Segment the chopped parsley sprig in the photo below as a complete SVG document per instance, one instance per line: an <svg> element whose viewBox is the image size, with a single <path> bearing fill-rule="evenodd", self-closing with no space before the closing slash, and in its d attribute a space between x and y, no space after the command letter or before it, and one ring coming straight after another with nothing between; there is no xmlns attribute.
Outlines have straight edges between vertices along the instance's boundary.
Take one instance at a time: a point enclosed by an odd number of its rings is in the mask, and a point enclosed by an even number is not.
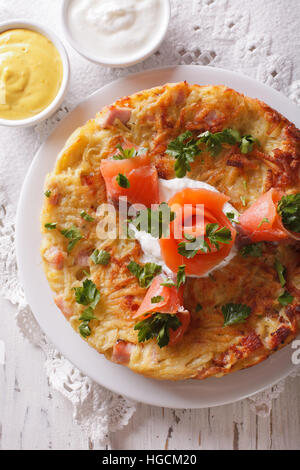
<svg viewBox="0 0 300 470"><path fill-rule="evenodd" d="M249 135L245 135L240 139L239 146L241 153L246 154L252 152L254 145L254 144L258 144L258 140L253 137L254 136Z"/></svg>
<svg viewBox="0 0 300 470"><path fill-rule="evenodd" d="M243 246L240 250L240 253L243 258L252 257L257 257L257 258L261 257L262 253L263 243L261 242L257 242L259 243L254 243Z"/></svg>
<svg viewBox="0 0 300 470"><path fill-rule="evenodd" d="M119 173L116 177L116 180L119 186L123 188L128 189L130 186L130 182L127 177L123 174Z"/></svg>
<svg viewBox="0 0 300 470"><path fill-rule="evenodd" d="M239 132L233 129L227 128L220 132L214 133L207 131L202 133L198 136L199 140L198 142L206 144L206 149L215 157L221 152L223 143L228 143L226 144L234 145L240 141L240 136Z"/></svg>
<svg viewBox="0 0 300 470"><path fill-rule="evenodd" d="M206 235L211 244L215 246L218 251L220 247L219 243L225 244L229 244L232 239L231 231L226 227L219 228L219 225L216 223L211 223L206 225Z"/></svg>
<svg viewBox="0 0 300 470"><path fill-rule="evenodd" d="M91 330L89 324L90 321L97 318L94 315L94 310L100 299L100 293L97 288L95 284L89 279L85 279L81 287L74 287L75 295L75 299L77 303L86 306L87 308L83 310L83 311L79 319L82 322L79 326L79 331L81 335L85 338L91 335Z"/></svg>
<svg viewBox="0 0 300 470"><path fill-rule="evenodd" d="M283 198L278 202L277 210L282 219L282 222L286 229L290 231L300 233L300 193L292 194L281 197Z"/></svg>
<svg viewBox="0 0 300 470"><path fill-rule="evenodd" d="M81 218L82 218L87 221L90 222L94 221L94 218L89 215L88 213L83 210L80 213Z"/></svg>
<svg viewBox="0 0 300 470"><path fill-rule="evenodd" d="M229 303L222 306L222 313L224 317L224 322L223 326L230 326L236 324L245 322L248 317L249 317L251 313L251 309L248 305L242 304Z"/></svg>
<svg viewBox="0 0 300 470"><path fill-rule="evenodd" d="M91 257L91 258L95 265L101 264L99 265L103 265L107 266L110 261L111 257L110 253L105 250L101 250L95 249L92 254Z"/></svg>
<svg viewBox="0 0 300 470"><path fill-rule="evenodd" d="M65 236L69 241L67 248L68 253L72 250L79 241L83 238L81 233L79 229L74 225L71 228L67 229L61 230L61 234Z"/></svg>
<svg viewBox="0 0 300 470"><path fill-rule="evenodd" d="M87 279L83 281L83 283L82 287L76 287L74 288L75 294L75 299L77 303L82 305L89 306L94 309L98 303L100 299L100 293L95 285L92 280L88 279Z"/></svg>
<svg viewBox="0 0 300 470"><path fill-rule="evenodd" d="M191 237L187 235L183 235L189 240L187 242L183 242L179 243L178 248L178 253L185 257L189 259L194 257L199 251L206 253L211 252L211 248L207 241L206 241L204 237ZM205 236L211 244L215 246L218 251L220 248L220 243L225 244L229 244L232 239L231 231L225 227L219 228L219 225L216 223L211 223L206 225L206 234Z"/></svg>
<svg viewBox="0 0 300 470"><path fill-rule="evenodd" d="M138 341L143 342L147 341L151 339L156 339L158 346L161 348L168 345L170 340L170 329L176 331L181 325L181 323L176 315L172 314L165 314L155 313L149 317L139 322L135 325L134 330L138 330Z"/></svg>
<svg viewBox="0 0 300 470"><path fill-rule="evenodd" d="M286 277L285 279L286 273L286 267L282 265L282 264L277 258L275 261L275 269L276 269L279 281L282 288L286 286ZM287 290L283 290L285 291L281 294L280 294L277 300L281 305L286 306L293 302L294 298Z"/></svg>
<svg viewBox="0 0 300 470"><path fill-rule="evenodd" d="M167 203L163 202L158 206L157 210L153 210L149 208L144 210L139 211L136 217L131 220L132 224L140 231L144 231L150 234L155 238L161 238L162 236L169 237L169 227L170 223L175 219L175 214L170 208Z"/></svg>
<svg viewBox="0 0 300 470"><path fill-rule="evenodd" d="M176 282L169 278L165 279L164 281L160 283L161 286L168 287L177 287L178 290L182 285L184 285L186 281L186 276L185 269L186 265L180 265L178 268L176 280Z"/></svg>
<svg viewBox="0 0 300 470"><path fill-rule="evenodd" d="M185 284L186 280L185 265L180 265L178 268L177 275L177 279L176 286L178 289L182 286L181 285Z"/></svg>
<svg viewBox="0 0 300 470"><path fill-rule="evenodd" d="M155 296L151 298L151 303L155 304L164 301L164 297L159 295L157 296Z"/></svg>
<svg viewBox="0 0 300 470"><path fill-rule="evenodd" d="M209 131L204 132L198 136L199 140L198 142L206 144L206 149L215 157L221 152L223 143L226 143L230 145L234 145L238 144L240 149L241 153L246 154L250 153L253 149L254 144L258 144L259 143L257 139L250 135L245 135L241 137L239 132L236 129L227 128L220 132L212 133Z"/></svg>
<svg viewBox="0 0 300 470"><path fill-rule="evenodd" d="M44 225L48 230L52 230L56 228L57 224L55 223L47 223Z"/></svg>
<svg viewBox="0 0 300 470"><path fill-rule="evenodd" d="M281 305L286 306L292 303L294 299L294 297L286 290L278 297L278 301Z"/></svg>
<svg viewBox="0 0 300 470"><path fill-rule="evenodd" d="M151 284L155 276L161 273L162 269L162 266L154 263L147 263L143 266L140 265L134 261L131 261L127 266L128 270L137 278L141 287L148 288Z"/></svg>
<svg viewBox="0 0 300 470"><path fill-rule="evenodd" d="M131 148L125 149L119 144L115 147L119 150L119 153L114 155L113 158L113 159L118 160L128 159L133 158L139 154L135 148Z"/></svg>
<svg viewBox="0 0 300 470"><path fill-rule="evenodd" d="M191 170L190 163L194 161L195 157L201 153L201 151L197 144L197 140L193 138L193 134L189 131L186 131L178 136L178 137L169 143L166 152L168 154L177 160L176 161L174 167L176 177L181 178L185 176L187 172Z"/></svg>
<svg viewBox="0 0 300 470"><path fill-rule="evenodd" d="M284 287L286 283L285 277L286 271L286 269L277 258L275 261L275 266L274 266L277 272L278 278L282 288L283 287Z"/></svg>

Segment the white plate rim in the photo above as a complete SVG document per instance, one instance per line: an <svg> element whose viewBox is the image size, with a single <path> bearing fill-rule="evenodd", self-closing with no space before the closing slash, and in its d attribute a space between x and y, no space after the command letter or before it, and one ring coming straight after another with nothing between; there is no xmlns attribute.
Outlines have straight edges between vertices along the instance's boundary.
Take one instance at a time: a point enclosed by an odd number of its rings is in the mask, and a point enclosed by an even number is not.
<svg viewBox="0 0 300 470"><path fill-rule="evenodd" d="M51 291L42 268L39 252L39 242L41 238L39 227L39 215L43 200L43 187L45 174L52 169L57 153L58 140L62 144L66 138L78 125L82 125L87 119L93 117L87 110L96 106L96 101L101 103L100 107L110 103L122 96L147 88L165 83L186 80L191 83L208 84L224 84L255 98L259 98L283 114L300 128L300 118L297 106L275 90L239 73L212 67L187 65L148 70L124 77L106 85L93 93L82 102L61 121L37 152L26 175L20 195L16 220L16 245L17 261L20 279L24 289L26 298L41 328L58 350L85 374L104 387L133 400L151 405L172 408L203 408L224 405L249 397L273 385L290 374L295 368L291 360L293 346L289 345L255 367L236 372L221 378L210 378L203 381L188 380L175 382L150 379L134 373L127 368L113 363L107 360L84 341L80 337L65 320L53 302ZM46 162L44 155L51 154L51 161ZM125 87L129 92L121 92ZM36 293L35 286L40 287Z"/></svg>

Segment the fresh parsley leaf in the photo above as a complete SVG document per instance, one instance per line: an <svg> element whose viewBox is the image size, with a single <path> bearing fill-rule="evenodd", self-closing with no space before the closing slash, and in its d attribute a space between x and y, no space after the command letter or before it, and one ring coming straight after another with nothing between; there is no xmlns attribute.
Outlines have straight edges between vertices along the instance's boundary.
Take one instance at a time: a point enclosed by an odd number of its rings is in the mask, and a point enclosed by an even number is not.
<svg viewBox="0 0 300 470"><path fill-rule="evenodd" d="M220 134L218 133L214 134L209 131L206 131L198 136L199 138L199 143L205 143L206 145L207 150L211 153L211 155L215 157L221 152L222 148L222 142L221 138L216 134Z"/></svg>
<svg viewBox="0 0 300 470"><path fill-rule="evenodd" d="M71 228L63 230L61 232L66 238L70 240L68 244L67 249L68 253L72 250L77 243L78 241L82 239L82 236L79 230L76 226L73 225Z"/></svg>
<svg viewBox="0 0 300 470"><path fill-rule="evenodd" d="M259 228L265 223L271 224L270 223L270 222L268 218L263 218L259 224L258 227Z"/></svg>
<svg viewBox="0 0 300 470"><path fill-rule="evenodd" d="M236 215L238 218L238 215L236 213L232 212L227 212L226 215L227 217L230 221L235 223L236 224L240 224L238 220L235 220Z"/></svg>
<svg viewBox="0 0 300 470"><path fill-rule="evenodd" d="M178 136L177 138L169 143L166 152L167 153L177 160L176 161L174 167L176 177L181 178L185 176L187 172L191 170L190 163L194 161L195 157L200 154L201 150L199 148L197 144L197 140L193 138L193 134L189 131L186 131Z"/></svg>
<svg viewBox="0 0 300 470"><path fill-rule="evenodd" d="M240 196L240 200L241 200L243 206L246 206L246 197L244 196Z"/></svg>
<svg viewBox="0 0 300 470"><path fill-rule="evenodd" d="M181 323L176 315L170 314L164 314L156 313L151 316L141 321L135 325L134 330L139 330L138 337L138 342L144 342L156 338L158 346L161 348L168 345L170 338L170 329L176 331L181 325Z"/></svg>
<svg viewBox="0 0 300 470"><path fill-rule="evenodd" d="M296 194L292 194L281 197L283 198L278 202L277 210L282 219L282 222L286 229L295 232L300 233L300 193Z"/></svg>
<svg viewBox="0 0 300 470"><path fill-rule="evenodd" d="M282 287L284 287L286 283L285 276L286 272L286 268L282 265L278 259L276 259L275 262L275 268L277 272L278 276L278 278Z"/></svg>
<svg viewBox="0 0 300 470"><path fill-rule="evenodd" d="M48 199L51 195L51 191L50 190L46 190L44 193L44 194Z"/></svg>
<svg viewBox="0 0 300 470"><path fill-rule="evenodd" d="M154 263L147 263L143 266L140 265L134 261L131 261L127 266L128 270L137 278L141 287L143 287L148 288L151 284L155 276L161 273L162 269L161 265L158 265Z"/></svg>
<svg viewBox="0 0 300 470"><path fill-rule="evenodd" d="M207 131L199 135L199 143L205 143L208 151L215 157L221 152L222 148L222 144L225 143L232 145L238 144L242 154L246 154L252 151L255 143L259 143L257 139L250 135L245 135L241 137L239 132L233 129L227 128L220 132L214 133Z"/></svg>
<svg viewBox="0 0 300 470"><path fill-rule="evenodd" d="M253 149L254 144L258 142L253 136L249 135L244 135L241 139L240 143L240 147L241 153L246 154L250 153Z"/></svg>
<svg viewBox="0 0 300 470"><path fill-rule="evenodd" d="M178 245L178 253L185 257L189 259L194 257L199 251L206 253L211 251L210 247L206 240L202 237L196 238L191 236L191 240L187 242L180 242ZM231 231L225 227L219 228L219 225L215 223L216 224L206 224L206 236L210 243L214 245L218 249L220 249L219 243L228 244L232 239ZM184 237L188 238L185 233Z"/></svg>
<svg viewBox="0 0 300 470"><path fill-rule="evenodd" d="M89 321L83 321L79 326L79 332L83 338L85 338L91 335L91 330L89 326Z"/></svg>
<svg viewBox="0 0 300 470"><path fill-rule="evenodd" d="M198 143L205 143L207 150L215 157L221 152L223 143L227 143L231 145L234 145L240 141L240 135L238 131L233 129L227 128L220 132L212 133L209 131L204 132L198 136L199 140Z"/></svg>
<svg viewBox="0 0 300 470"><path fill-rule="evenodd" d="M203 308L201 304L199 303L198 302L195 308L195 311L198 312L202 310Z"/></svg>
<svg viewBox="0 0 300 470"><path fill-rule="evenodd" d="M116 176L116 180L119 186L126 189L130 187L130 183L127 177L124 175L120 173Z"/></svg>
<svg viewBox="0 0 300 470"><path fill-rule="evenodd" d="M161 286L170 287L175 287L176 285L174 281L170 279L166 279L164 282L160 283Z"/></svg>
<svg viewBox="0 0 300 470"><path fill-rule="evenodd" d="M225 227L219 228L219 225L215 223L211 223L206 225L206 235L211 244L212 244L219 250L220 248L219 243L225 244L229 244L232 239L231 231L227 228Z"/></svg>
<svg viewBox="0 0 300 470"><path fill-rule="evenodd" d="M105 250L101 250L95 249L92 254L91 257L92 261L96 264L107 265L110 261L111 256L110 253Z"/></svg>
<svg viewBox="0 0 300 470"><path fill-rule="evenodd" d="M186 281L185 266L186 265L181 265L178 267L177 276L177 280L176 285L178 290Z"/></svg>
<svg viewBox="0 0 300 470"><path fill-rule="evenodd" d="M74 287L76 303L91 307L93 309L95 308L98 303L100 299L100 293L97 288L95 284L89 279L85 279L83 283L82 287Z"/></svg>
<svg viewBox="0 0 300 470"><path fill-rule="evenodd" d="M89 321L97 318L94 315L94 311L92 307L89 307L84 310L79 318L79 320L84 321Z"/></svg>
<svg viewBox="0 0 300 470"><path fill-rule="evenodd" d="M186 242L180 242L178 245L178 253L183 256L189 259L193 258L199 251L206 253L211 250L208 244L203 237L198 237L200 238L194 238L190 241Z"/></svg>
<svg viewBox="0 0 300 470"><path fill-rule="evenodd" d="M189 241L194 242L196 241L196 237L194 237L194 236L187 233L184 233L184 238Z"/></svg>
<svg viewBox="0 0 300 470"><path fill-rule="evenodd" d="M81 210L80 216L85 220L90 222L94 221L94 218L92 217L83 210L82 212Z"/></svg>
<svg viewBox="0 0 300 470"><path fill-rule="evenodd" d="M116 146L119 151L119 153L113 156L113 159L118 160L120 160L132 158L138 155L138 154L137 150L133 148L125 149L119 144Z"/></svg>
<svg viewBox="0 0 300 470"><path fill-rule="evenodd" d="M243 246L240 250L240 252L241 256L245 258L250 257L261 257L262 253L262 250L263 244L260 242L256 243L255 243Z"/></svg>
<svg viewBox="0 0 300 470"><path fill-rule="evenodd" d="M164 297L159 295L157 296L155 296L151 298L151 303L159 303L163 301L164 301Z"/></svg>
<svg viewBox="0 0 300 470"><path fill-rule="evenodd" d="M278 297L278 301L281 305L285 306L291 304L293 302L294 298L289 292L285 290L285 292Z"/></svg>
<svg viewBox="0 0 300 470"><path fill-rule="evenodd" d="M47 223L44 225L47 229L51 230L55 229L57 225L56 223Z"/></svg>
<svg viewBox="0 0 300 470"><path fill-rule="evenodd" d="M167 203L164 202L159 205L157 210L153 210L149 208L144 210L139 211L136 217L131 221L136 228L140 231L144 231L151 234L155 238L160 238L163 236L168 237L170 233L170 224L175 218L175 214L170 208Z"/></svg>
<svg viewBox="0 0 300 470"><path fill-rule="evenodd" d="M239 323L243 323L250 316L251 312L251 308L248 306L244 304L239 304L229 303L227 304L222 306L222 311L224 318L224 325L222 326L228 326L233 325Z"/></svg>

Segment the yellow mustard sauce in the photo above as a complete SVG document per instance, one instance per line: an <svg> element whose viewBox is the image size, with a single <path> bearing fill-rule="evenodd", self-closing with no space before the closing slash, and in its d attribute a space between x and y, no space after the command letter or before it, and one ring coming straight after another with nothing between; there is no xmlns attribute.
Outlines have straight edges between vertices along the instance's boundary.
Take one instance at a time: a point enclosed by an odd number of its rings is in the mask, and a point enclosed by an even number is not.
<svg viewBox="0 0 300 470"><path fill-rule="evenodd" d="M37 114L47 107L55 98L60 88L63 75L63 67L60 55L53 43L47 38L38 32L26 29L11 29L0 34L0 118L15 120L28 118Z"/></svg>

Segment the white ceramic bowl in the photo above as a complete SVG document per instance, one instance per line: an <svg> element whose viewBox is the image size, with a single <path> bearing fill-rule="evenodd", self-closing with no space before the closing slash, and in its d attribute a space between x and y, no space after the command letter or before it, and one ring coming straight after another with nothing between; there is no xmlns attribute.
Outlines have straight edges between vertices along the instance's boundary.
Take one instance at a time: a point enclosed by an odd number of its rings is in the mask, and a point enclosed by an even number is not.
<svg viewBox="0 0 300 470"><path fill-rule="evenodd" d="M68 22L68 9L72 0L63 0L62 7L62 24L65 36L74 49L81 55L92 62L111 67L127 67L143 61L153 54L158 49L166 34L170 19L171 13L170 0L164 0L164 16L161 29L156 41L149 46L142 54L138 54L129 60L125 58L123 61L118 60L101 58L100 54L96 56L86 50L78 41L74 39L71 33Z"/></svg>
<svg viewBox="0 0 300 470"><path fill-rule="evenodd" d="M0 125L11 127L28 127L34 125L50 116L60 105L65 95L69 81L70 71L69 60L64 46L60 39L52 31L40 24L35 22L19 19L15 19L0 23L0 33L11 29L22 28L36 31L49 39L54 44L60 55L63 66L63 76L60 88L54 100L43 110L39 113L29 118L14 120L0 118Z"/></svg>

